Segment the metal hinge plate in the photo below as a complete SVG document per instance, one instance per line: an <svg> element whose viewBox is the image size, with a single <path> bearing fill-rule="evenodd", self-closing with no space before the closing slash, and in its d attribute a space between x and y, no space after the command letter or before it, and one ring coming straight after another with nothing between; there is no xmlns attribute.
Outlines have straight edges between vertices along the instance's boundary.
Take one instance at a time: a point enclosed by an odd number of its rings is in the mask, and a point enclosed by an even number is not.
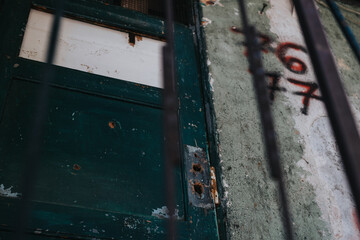
<svg viewBox="0 0 360 240"><path fill-rule="evenodd" d="M212 190L214 186L211 185L212 181L209 163L208 161L206 152L202 148L186 145L185 146L185 176L187 181L187 185L189 202L193 206L207 209L214 208L214 200L213 196L217 196L217 190L215 195L211 193L215 192ZM216 179L215 181L215 189L216 187Z"/></svg>

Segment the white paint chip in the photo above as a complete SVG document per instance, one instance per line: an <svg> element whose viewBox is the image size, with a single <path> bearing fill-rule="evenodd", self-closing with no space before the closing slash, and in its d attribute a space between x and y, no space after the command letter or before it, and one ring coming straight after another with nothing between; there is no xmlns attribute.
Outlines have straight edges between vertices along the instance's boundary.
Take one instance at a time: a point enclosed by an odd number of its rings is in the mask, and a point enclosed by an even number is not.
<svg viewBox="0 0 360 240"><path fill-rule="evenodd" d="M169 213L168 207L164 206L163 207L155 209L154 208L151 215L160 219L168 218L170 217L168 213ZM181 219L178 214L179 212L179 210L177 209L175 209L175 214L173 215L177 218L175 219Z"/></svg>
<svg viewBox="0 0 360 240"><path fill-rule="evenodd" d="M21 196L21 193L11 192L11 189L14 187L12 186L8 188L5 188L3 184L1 184L0 187L0 197L2 197L17 198Z"/></svg>
<svg viewBox="0 0 360 240"><path fill-rule="evenodd" d="M202 20L201 25L205 27L207 26L207 25L212 23L212 20L208 19L210 18L203 17Z"/></svg>

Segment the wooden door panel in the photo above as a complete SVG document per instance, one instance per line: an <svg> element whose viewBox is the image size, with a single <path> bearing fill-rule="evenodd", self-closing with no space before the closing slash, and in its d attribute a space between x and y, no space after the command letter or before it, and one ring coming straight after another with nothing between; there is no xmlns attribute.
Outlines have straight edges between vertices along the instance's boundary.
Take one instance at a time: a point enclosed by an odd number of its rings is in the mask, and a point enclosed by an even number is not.
<svg viewBox="0 0 360 240"><path fill-rule="evenodd" d="M164 206L163 193L164 186L163 173L161 126L161 110L127 102L117 101L83 93L79 93L58 88L51 88L51 95L44 139L42 157L38 171L38 178L34 200L77 207L151 216L153 210ZM28 132L35 107L34 102L39 84L15 79L8 93L6 106L0 128L0 135L1 155L0 164L4 167L3 172L12 173L10 178L8 174L1 174L0 181L5 187L13 185L13 191L20 192L19 181L21 181L21 166L24 160L24 156L20 150L25 148ZM179 190L179 202L183 202L182 190ZM179 214L183 215L183 205L180 205ZM178 174L178 187L181 181L180 174ZM142 203L146 198L146 206Z"/></svg>

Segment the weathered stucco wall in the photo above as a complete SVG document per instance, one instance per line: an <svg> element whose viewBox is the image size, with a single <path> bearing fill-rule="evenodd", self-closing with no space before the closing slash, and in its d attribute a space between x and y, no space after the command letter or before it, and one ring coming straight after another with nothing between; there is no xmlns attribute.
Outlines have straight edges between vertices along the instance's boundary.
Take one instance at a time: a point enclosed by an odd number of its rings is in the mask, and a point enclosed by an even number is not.
<svg viewBox="0 0 360 240"><path fill-rule="evenodd" d="M291 210L297 239L360 239L358 224L346 180L321 98L295 13L288 0L272 0L268 1L248 0L246 4L250 20L262 34L264 67L269 74L269 85L278 87L272 93L272 107L288 191ZM257 107L245 52L243 35L238 31L241 26L237 0L218 0L203 2L203 25L205 29L210 73L209 79L212 85L218 131L221 165L223 169L224 186L226 190L223 201L227 201L227 210L229 235L231 239L285 239L281 220L276 186L270 177L265 159ZM347 92L356 118L360 119L359 85L360 68L340 31L329 10L319 1L318 8ZM360 39L360 7L358 3L343 4L352 11L343 9L344 15L351 20L350 24L356 36ZM294 64L285 66L290 57L298 59ZM268 5L261 14L264 4Z"/></svg>

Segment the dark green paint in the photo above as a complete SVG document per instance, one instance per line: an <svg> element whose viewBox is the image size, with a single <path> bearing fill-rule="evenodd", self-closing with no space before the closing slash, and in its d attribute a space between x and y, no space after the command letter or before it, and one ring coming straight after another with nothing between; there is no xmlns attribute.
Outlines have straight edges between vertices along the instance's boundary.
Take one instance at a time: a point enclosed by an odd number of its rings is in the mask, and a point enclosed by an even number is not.
<svg viewBox="0 0 360 240"><path fill-rule="evenodd" d="M84 93L94 94L109 98L140 104L156 108L162 108L161 89L147 86L105 77L62 67L53 66L54 72L54 79L51 79L50 85L66 89L70 91L80 91ZM44 69L45 65L44 63L36 62L30 60L19 58L16 62L19 66L14 71L17 77L23 80L36 82L40 82L42 74L38 69ZM74 81L75 74L78 78Z"/></svg>
<svg viewBox="0 0 360 240"><path fill-rule="evenodd" d="M45 137L43 143L43 151L37 178L28 232L29 239L43 239L43 236L54 237L67 237L71 239L164 239L166 235L166 220L151 215L153 210L165 206L162 151L162 118L161 89L150 87L54 66L55 77L50 83L50 95ZM28 60L17 58L30 7L25 0L6 0L2 9L11 9L0 13L0 29L2 33L0 48L0 108L1 112L0 133L0 183L8 187L13 186L12 191L19 192L23 163L23 154L35 105L35 98L40 85L44 64ZM203 101L199 76L199 65L195 54L196 50L192 30L178 23L175 28L177 73L179 84L181 143L208 150ZM66 15L80 20L136 32L158 38L163 38L164 26L162 20L139 13L93 1L78 0L67 3L65 11ZM218 239L216 216L214 207L204 208L192 206L188 203L187 180L181 164L177 170L177 207L179 211L178 230L178 239ZM9 236L16 226L15 220L18 199L0 197L0 220L0 237ZM53 0L35 0L32 6L45 7L48 12L52 10Z"/></svg>
<svg viewBox="0 0 360 240"><path fill-rule="evenodd" d="M65 16L80 19L83 21L87 21L112 27L118 28L129 31L146 34L153 37L164 38L164 33L165 29L163 20L155 17L151 17L139 12L123 8L119 6L109 5L95 1L81 0L74 1L67 1L64 12ZM54 11L54 0L34 0L32 4L36 7L47 8L48 11Z"/></svg>
<svg viewBox="0 0 360 240"><path fill-rule="evenodd" d="M152 210L165 205L162 196L164 185L162 180L161 117L161 110L140 105L67 90L53 87L52 89L46 126L46 136L43 144L42 161L38 170L39 174L34 201L49 202L81 207L133 214L151 215ZM18 190L21 171L16 170L21 168L23 156L18 151L26 147L28 128L35 109L34 100L40 84L14 79L8 94L2 121L0 125L0 150L2 171L7 173L0 177L0 182L7 186L14 186L14 190ZM81 169L74 171L74 164L80 165ZM183 216L183 206L180 205L179 214ZM147 199L146 207L142 204L143 199ZM62 191L54 191L54 187L59 187ZM178 204L182 197L179 191ZM141 172L141 182L138 180ZM180 181L180 175L176 178Z"/></svg>

